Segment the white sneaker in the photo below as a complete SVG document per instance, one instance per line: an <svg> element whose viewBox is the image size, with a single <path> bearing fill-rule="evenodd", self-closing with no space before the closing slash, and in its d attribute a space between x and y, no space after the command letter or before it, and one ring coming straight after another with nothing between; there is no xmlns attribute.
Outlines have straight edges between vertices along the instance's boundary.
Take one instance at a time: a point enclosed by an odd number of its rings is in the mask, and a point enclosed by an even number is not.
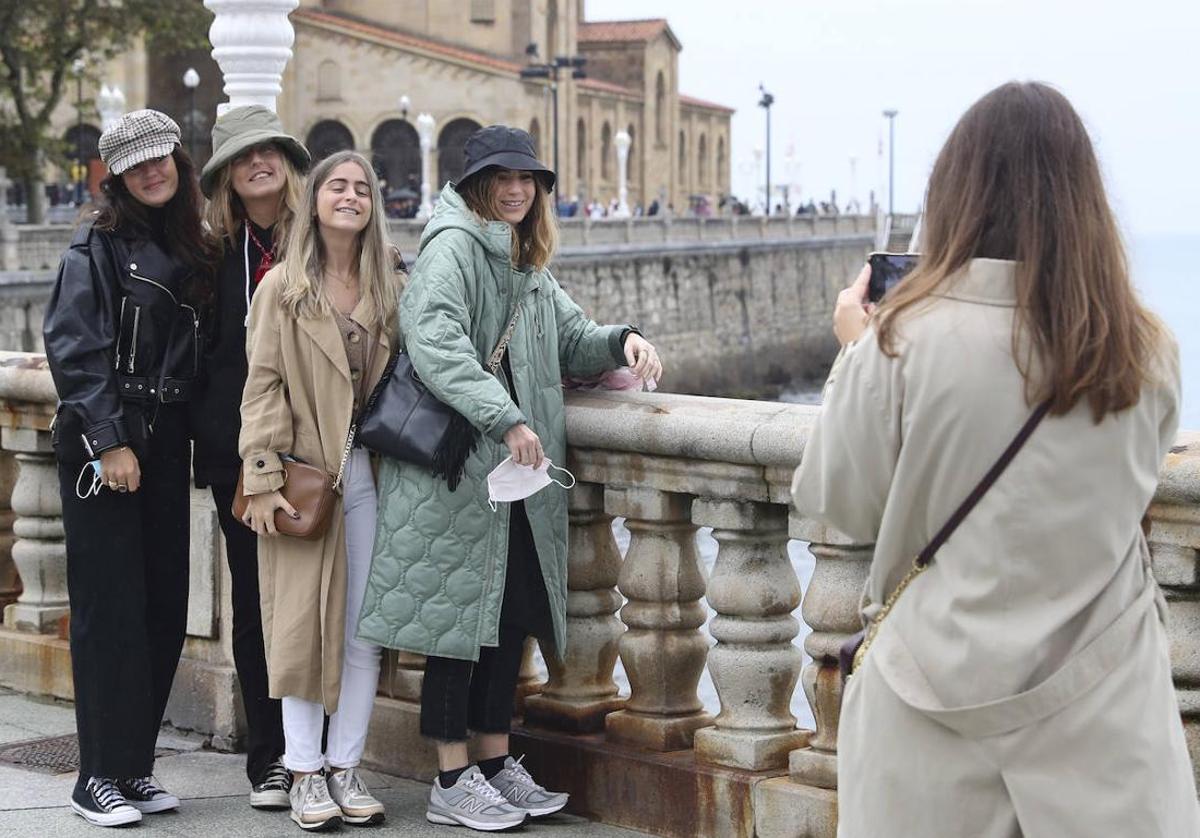
<svg viewBox="0 0 1200 838"><path fill-rule="evenodd" d="M568 804L569 794L550 792L536 782L520 762L523 758L515 760L510 756L506 758L504 768L490 779L490 783L514 806L525 810L532 817L539 817L555 813L561 810Z"/></svg>
<svg viewBox="0 0 1200 838"><path fill-rule="evenodd" d="M485 778L477 766L472 765L464 771L455 784L448 789L441 787L440 779L435 779L430 794L426 817L430 823L449 825L463 825L479 831L497 831L516 827L525 821L526 812L513 806Z"/></svg>
<svg viewBox="0 0 1200 838"><path fill-rule="evenodd" d="M346 823L358 825L379 824L385 819L384 806L370 794L356 769L352 767L339 771L331 771L326 779L330 796L341 810L342 818Z"/></svg>
<svg viewBox="0 0 1200 838"><path fill-rule="evenodd" d="M93 825L111 827L140 822L143 814L128 803L118 788L116 781L111 779L91 777L83 788L76 787L72 794L71 803L72 810Z"/></svg>
<svg viewBox="0 0 1200 838"><path fill-rule="evenodd" d="M320 772L295 778L289 794L291 807L290 818L303 829L314 831L338 827L341 823L341 809L330 797L325 777Z"/></svg>

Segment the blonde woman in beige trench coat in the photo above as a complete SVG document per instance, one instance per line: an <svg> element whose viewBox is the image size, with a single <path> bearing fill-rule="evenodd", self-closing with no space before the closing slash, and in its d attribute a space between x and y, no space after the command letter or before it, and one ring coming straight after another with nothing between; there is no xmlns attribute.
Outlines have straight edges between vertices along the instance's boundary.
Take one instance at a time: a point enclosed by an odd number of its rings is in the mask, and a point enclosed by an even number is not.
<svg viewBox="0 0 1200 838"><path fill-rule="evenodd" d="M872 312L866 303L867 271L839 297L834 328L845 347L827 382L823 409L794 480L793 496L799 511L875 547L864 598L863 618L874 618L921 551L991 467L1038 403L1050 401L1050 413L923 573L903 590L845 690L839 730L839 835L843 838L1084 838L1192 838L1200 834L1200 810L1171 676L1163 599L1153 579L1141 524L1177 428L1180 385L1176 346L1164 326L1137 301L1089 139L1078 116L1063 96L1045 85L1013 83L989 93L963 116L938 157L928 187L924 247L919 265Z"/></svg>
<svg viewBox="0 0 1200 838"><path fill-rule="evenodd" d="M296 776L290 792L291 818L303 829L320 829L339 819L351 823L377 823L384 818L383 806L369 794L357 773L378 681L380 649L353 636L369 569L377 510L376 490L370 461L364 449L345 450L352 418L378 381L391 353L400 277L387 241L378 181L368 161L350 151L326 157L310 174L281 264L266 274L252 300L247 339L249 371L243 395L240 448L245 492L251 497L243 521L259 534L260 589L270 695L282 699L286 768ZM310 541L275 533L274 512L295 513L282 495L285 455L343 475L341 494L324 538ZM322 721L330 715L328 745L322 753Z"/></svg>

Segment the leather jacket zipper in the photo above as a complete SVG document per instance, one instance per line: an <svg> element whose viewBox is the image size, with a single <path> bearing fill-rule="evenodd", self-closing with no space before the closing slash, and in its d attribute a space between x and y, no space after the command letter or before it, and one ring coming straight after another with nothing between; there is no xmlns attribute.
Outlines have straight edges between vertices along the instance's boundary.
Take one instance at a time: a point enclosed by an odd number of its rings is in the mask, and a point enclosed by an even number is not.
<svg viewBox="0 0 1200 838"><path fill-rule="evenodd" d="M199 317L196 309L189 305L183 304L180 307L188 310L192 314L193 336L193 360L192 375L195 376L199 374L199 347L200 343L199 326Z"/></svg>
<svg viewBox="0 0 1200 838"><path fill-rule="evenodd" d="M123 295L122 299L118 324L118 332L116 342L116 349L115 354L114 369L119 371L121 363L120 346L122 336L121 331L124 326L124 318L128 297Z"/></svg>
<svg viewBox="0 0 1200 838"><path fill-rule="evenodd" d="M128 361L126 370L130 375L134 372L137 349L138 336L140 323L140 306L135 306L134 313L134 319L132 337Z"/></svg>
<svg viewBox="0 0 1200 838"><path fill-rule="evenodd" d="M151 284L168 294L176 305L179 305L179 301L173 292L171 292L168 288L154 280L135 274L131 272L130 275L133 279L139 280Z"/></svg>

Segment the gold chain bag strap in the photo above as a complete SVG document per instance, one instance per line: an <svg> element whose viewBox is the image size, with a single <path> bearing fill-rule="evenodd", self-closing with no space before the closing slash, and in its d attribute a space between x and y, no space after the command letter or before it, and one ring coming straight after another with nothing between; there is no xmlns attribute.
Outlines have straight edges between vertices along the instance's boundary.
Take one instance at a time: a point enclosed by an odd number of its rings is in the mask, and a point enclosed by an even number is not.
<svg viewBox="0 0 1200 838"><path fill-rule="evenodd" d="M842 646L839 653L839 662L843 683L861 666L867 651L877 635L880 627L900 597L916 578L927 569L940 549L1004 471L1047 414L1051 403L1047 400L1038 406L991 468L971 493L929 543L913 561L912 565L895 589L887 596L879 611L864 630L852 635Z"/></svg>

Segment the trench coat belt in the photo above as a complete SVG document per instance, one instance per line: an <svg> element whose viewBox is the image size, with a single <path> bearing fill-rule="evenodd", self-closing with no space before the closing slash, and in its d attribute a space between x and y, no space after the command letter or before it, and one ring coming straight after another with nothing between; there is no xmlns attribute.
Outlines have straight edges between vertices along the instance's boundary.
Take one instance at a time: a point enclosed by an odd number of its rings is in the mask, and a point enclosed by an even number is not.
<svg viewBox="0 0 1200 838"><path fill-rule="evenodd" d="M1148 573L1146 585L1131 605L1085 647L1077 652L1053 674L1031 689L1014 695L979 704L952 708L941 706L927 681L916 683L913 676L921 671L916 665L892 666L907 657L914 664L902 638L895 632L881 631L873 651L888 684L902 701L938 722L967 737L980 738L1011 732L1047 718L1067 706L1096 685L1125 660L1129 649L1147 617L1158 618L1154 605L1159 586ZM904 676L895 677L901 669Z"/></svg>

